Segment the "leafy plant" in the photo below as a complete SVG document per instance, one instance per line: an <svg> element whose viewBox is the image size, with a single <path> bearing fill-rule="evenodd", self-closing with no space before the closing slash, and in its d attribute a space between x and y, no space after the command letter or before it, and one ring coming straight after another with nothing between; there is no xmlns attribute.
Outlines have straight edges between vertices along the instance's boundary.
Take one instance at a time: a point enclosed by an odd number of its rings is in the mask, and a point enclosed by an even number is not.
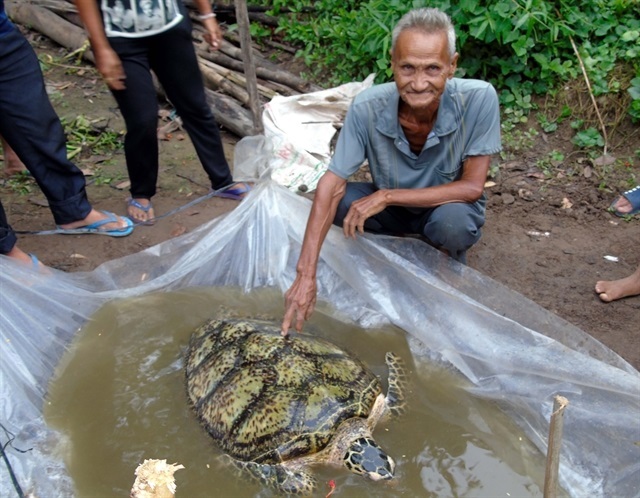
<svg viewBox="0 0 640 498"><path fill-rule="evenodd" d="M450 15L457 31L461 75L491 81L503 95L513 95L512 99L503 98L504 110L512 109L509 120L523 122L529 112L526 96L553 92L561 83L583 77L580 68L579 57L585 67L595 95L628 91L632 98L628 111L634 120L640 118L640 19L635 13L637 0L584 0L577 2L566 0L499 0L454 2L450 0L342 0L255 0L260 4L270 6L279 19L278 32L288 41L300 47L298 53L312 70L312 76L327 86L362 79L372 73L377 73L377 82L388 81L391 75L389 50L391 29L403 14L415 7L438 7ZM620 65L631 68L620 75L613 75Z"/></svg>
<svg viewBox="0 0 640 498"><path fill-rule="evenodd" d="M587 148L602 147L604 144L604 140L602 136L598 130L594 128L590 127L585 130L579 131L574 137L572 141L574 144L581 148Z"/></svg>

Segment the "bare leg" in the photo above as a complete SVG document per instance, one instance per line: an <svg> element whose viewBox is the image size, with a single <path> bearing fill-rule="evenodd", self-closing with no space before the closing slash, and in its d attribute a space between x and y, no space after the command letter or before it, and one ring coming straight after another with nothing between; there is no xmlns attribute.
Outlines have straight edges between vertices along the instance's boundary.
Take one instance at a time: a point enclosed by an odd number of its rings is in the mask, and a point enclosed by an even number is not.
<svg viewBox="0 0 640 498"><path fill-rule="evenodd" d="M12 258L21 263L28 265L32 265L33 263L31 257L26 253L20 249L15 245L9 252L5 254L8 257Z"/></svg>
<svg viewBox="0 0 640 498"><path fill-rule="evenodd" d="M4 139L4 138L0 136L0 142L2 146L4 157L4 174L7 176L11 176L17 173L27 170L25 166L12 148L8 144Z"/></svg>
<svg viewBox="0 0 640 498"><path fill-rule="evenodd" d="M640 295L640 267L639 265L634 273L624 278L612 281L599 281L596 283L595 290L599 295L600 299L604 302L609 302L623 298Z"/></svg>

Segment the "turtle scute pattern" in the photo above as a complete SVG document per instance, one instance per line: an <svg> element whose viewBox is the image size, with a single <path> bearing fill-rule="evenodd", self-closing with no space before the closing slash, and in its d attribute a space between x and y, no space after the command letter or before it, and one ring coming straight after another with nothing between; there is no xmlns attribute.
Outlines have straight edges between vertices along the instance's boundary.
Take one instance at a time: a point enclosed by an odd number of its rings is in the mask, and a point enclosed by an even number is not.
<svg viewBox="0 0 640 498"><path fill-rule="evenodd" d="M274 464L319 451L327 445L336 429L343 420L354 417L367 417L382 387L378 379L358 360L349 356L335 345L316 337L301 335L283 337L275 323L255 320L228 319L220 320L212 319L195 331L190 341L186 367L187 386L190 399L199 418L224 452L240 461Z"/></svg>

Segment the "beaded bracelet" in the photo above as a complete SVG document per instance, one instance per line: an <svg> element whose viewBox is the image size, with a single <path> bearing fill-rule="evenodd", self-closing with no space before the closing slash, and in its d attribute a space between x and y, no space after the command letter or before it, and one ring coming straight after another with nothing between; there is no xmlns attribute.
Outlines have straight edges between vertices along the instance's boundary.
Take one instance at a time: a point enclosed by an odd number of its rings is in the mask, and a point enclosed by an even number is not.
<svg viewBox="0 0 640 498"><path fill-rule="evenodd" d="M199 15L197 17L200 21L207 20L205 19L215 18L216 16L217 15L213 12L210 12L210 13Z"/></svg>

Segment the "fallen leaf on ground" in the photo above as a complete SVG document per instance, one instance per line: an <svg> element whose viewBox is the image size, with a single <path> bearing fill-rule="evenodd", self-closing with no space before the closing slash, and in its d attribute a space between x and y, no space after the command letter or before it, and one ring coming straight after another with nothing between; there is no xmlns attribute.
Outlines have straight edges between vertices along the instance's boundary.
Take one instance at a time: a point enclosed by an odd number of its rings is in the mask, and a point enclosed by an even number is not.
<svg viewBox="0 0 640 498"><path fill-rule="evenodd" d="M129 180L127 180L114 185L114 188L121 190L127 189L131 184Z"/></svg>
<svg viewBox="0 0 640 498"><path fill-rule="evenodd" d="M535 178L540 180L544 180L546 179L545 175L541 172L531 172L526 174L527 177Z"/></svg>
<svg viewBox="0 0 640 498"><path fill-rule="evenodd" d="M46 199L42 198L38 198L32 197L28 200L33 204L42 207L48 207L49 205Z"/></svg>
<svg viewBox="0 0 640 498"><path fill-rule="evenodd" d="M593 161L595 165L600 166L604 166L613 164L616 160L616 158L615 157L608 154L603 155L597 158Z"/></svg>

